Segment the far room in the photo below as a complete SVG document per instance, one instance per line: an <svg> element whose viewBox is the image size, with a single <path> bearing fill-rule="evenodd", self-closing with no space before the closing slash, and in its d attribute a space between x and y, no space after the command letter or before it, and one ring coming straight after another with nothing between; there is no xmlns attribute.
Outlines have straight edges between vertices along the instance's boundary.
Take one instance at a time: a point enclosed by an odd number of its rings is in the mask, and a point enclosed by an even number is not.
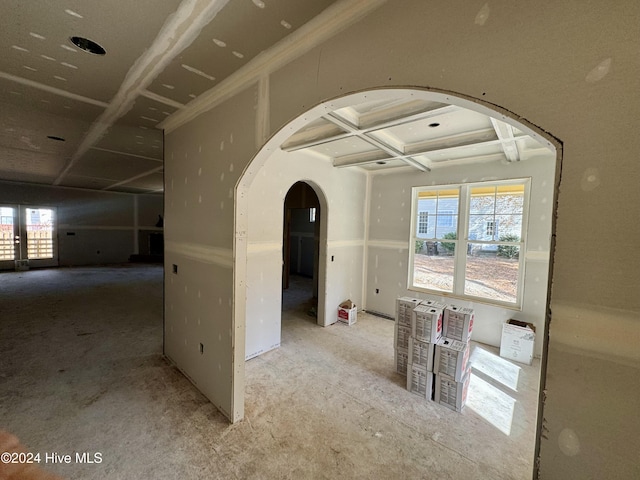
<svg viewBox="0 0 640 480"><path fill-rule="evenodd" d="M454 339L462 342L464 360L452 384L469 391L467 398L453 402L458 427L469 434L476 417L486 424L502 448L526 451L523 471L532 470L541 357L545 329L557 152L551 143L528 127L482 105L450 95L414 90L391 89L366 92L335 100L310 112L277 147L249 167L250 180L239 185L247 189L246 359L258 358L274 349L296 363L303 362L299 342L306 331L309 351L320 352L316 364L337 364L337 370L326 378L327 385L343 385L349 375L360 378L369 374L385 393L376 395L377 402L413 402L411 379L420 346L433 360L414 370L422 399L437 404L435 396L438 380L446 376L433 370L436 344L447 329L430 339L419 336L410 311L404 325L399 311L402 299L439 307L446 321L447 308L471 313L467 336ZM505 349L502 330L512 321L524 326L530 341L528 354ZM337 321L337 306L347 299L357 306L357 322L342 329ZM302 187L313 203L292 205L288 193ZM247 401L251 403L252 379L260 367L247 363ZM330 328L313 332L312 323ZM367 360L354 362L354 350ZM423 412L425 421L435 412Z"/></svg>

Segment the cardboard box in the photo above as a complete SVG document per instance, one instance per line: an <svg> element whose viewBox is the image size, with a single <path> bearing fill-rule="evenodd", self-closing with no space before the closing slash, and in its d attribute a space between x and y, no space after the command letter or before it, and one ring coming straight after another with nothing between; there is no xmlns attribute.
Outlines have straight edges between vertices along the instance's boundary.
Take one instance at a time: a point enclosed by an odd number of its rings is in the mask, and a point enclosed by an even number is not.
<svg viewBox="0 0 640 480"><path fill-rule="evenodd" d="M470 349L468 343L442 337L435 348L435 355L433 372L437 374L443 374L448 376L459 382L463 379L469 369L469 357Z"/></svg>
<svg viewBox="0 0 640 480"><path fill-rule="evenodd" d="M467 342L470 340L473 327L474 315L474 310L469 308L462 308L450 305L444 309L443 324L443 336L453 340L458 340L463 342Z"/></svg>
<svg viewBox="0 0 640 480"><path fill-rule="evenodd" d="M435 344L420 341L414 337L410 337L408 350L409 358L409 363L416 366L421 366L427 371L432 372L434 364Z"/></svg>
<svg viewBox="0 0 640 480"><path fill-rule="evenodd" d="M400 325L396 323L394 333L394 342L395 348L399 348L403 349L408 350L409 344L409 339L411 335L411 331L410 327Z"/></svg>
<svg viewBox="0 0 640 480"><path fill-rule="evenodd" d="M452 378L446 375L436 374L434 382L435 383L434 400L436 402L458 412L462 411L466 403L470 378L470 372L459 382L457 382Z"/></svg>
<svg viewBox="0 0 640 480"><path fill-rule="evenodd" d="M437 302L439 301L429 300L423 300L420 305L426 305L443 310L445 309L447 305L443 303Z"/></svg>
<svg viewBox="0 0 640 480"><path fill-rule="evenodd" d="M396 367L396 372L405 376L407 375L407 370L409 362L409 358L408 351L404 349L394 349L394 359Z"/></svg>
<svg viewBox="0 0 640 480"><path fill-rule="evenodd" d="M412 315L412 320L411 324L412 330L412 335L417 339L424 342L436 343L442 337L443 323L443 310L429 305L421 304L414 308Z"/></svg>
<svg viewBox="0 0 640 480"><path fill-rule="evenodd" d="M396 300L396 323L401 324L399 325L410 327L411 323L413 309L422 302L420 299L409 297L401 297Z"/></svg>
<svg viewBox="0 0 640 480"><path fill-rule="evenodd" d="M535 339L535 327L533 324L511 319L503 325L502 335L500 347L500 356L507 359L526 364L531 365L534 353Z"/></svg>
<svg viewBox="0 0 640 480"><path fill-rule="evenodd" d="M357 307L351 300L347 300L340 304L338 308L338 313L337 320L348 325L351 325L357 322Z"/></svg>
<svg viewBox="0 0 640 480"><path fill-rule="evenodd" d="M432 372L427 371L420 366L409 364L407 371L407 388L410 392L430 400L433 398L433 384L434 376Z"/></svg>

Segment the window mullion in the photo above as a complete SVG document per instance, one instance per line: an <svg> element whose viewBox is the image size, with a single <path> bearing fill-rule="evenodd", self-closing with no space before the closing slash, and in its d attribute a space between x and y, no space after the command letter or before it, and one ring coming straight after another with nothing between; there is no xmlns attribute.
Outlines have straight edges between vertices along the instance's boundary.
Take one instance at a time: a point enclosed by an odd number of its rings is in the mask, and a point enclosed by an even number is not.
<svg viewBox="0 0 640 480"><path fill-rule="evenodd" d="M470 195L468 186L464 185L460 187L459 207L458 208L457 241L455 253L454 280L454 285L453 292L457 295L464 295L464 285L466 268L468 237L468 220Z"/></svg>

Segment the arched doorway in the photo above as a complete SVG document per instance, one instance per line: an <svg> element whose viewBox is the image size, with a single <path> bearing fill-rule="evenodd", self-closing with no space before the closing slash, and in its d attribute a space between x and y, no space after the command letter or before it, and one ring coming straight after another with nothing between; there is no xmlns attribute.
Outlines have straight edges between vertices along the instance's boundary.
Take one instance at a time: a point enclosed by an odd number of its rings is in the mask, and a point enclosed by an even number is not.
<svg viewBox="0 0 640 480"><path fill-rule="evenodd" d="M320 240L320 226L322 219L322 214L318 197L312 187L304 182L297 182L288 190L284 203L283 256L283 272L282 277L283 297L282 308L283 312L295 310L301 310L313 318L317 318L318 296L318 280Z"/></svg>
<svg viewBox="0 0 640 480"><path fill-rule="evenodd" d="M359 199L366 204L362 210L354 210L355 202L347 204L335 200L334 195L350 187L339 183L346 174L342 167L362 168L366 165L406 162L406 155L396 155L390 160L361 152L349 158L350 163L339 164L299 152L295 162L289 154L307 142L313 144L315 135L322 129L330 134L332 126L320 122L343 108L356 115L365 115L371 112L370 120L375 123L376 104L386 104L392 110L402 103L416 106L398 114L406 119L425 114L419 107L430 102L461 108L491 117L499 122L496 133L503 124L511 127L502 130L507 136L515 131L521 132L544 148L555 151L555 167L552 171L551 187L558 184L561 154L561 144L537 127L498 107L470 98L443 92L415 89L381 89L353 94L318 105L294 120L274 135L257 155L241 177L236 189L235 298L234 314L236 342L242 342L245 327L250 330L249 318L257 310L251 306L258 302L263 306L267 295L259 295L255 288L256 277L267 283L277 281L280 276L265 280L265 270L259 267L252 257L271 248L281 251L281 242L270 246L269 234L260 244L258 237L269 229L257 228L253 221L260 216L251 213L252 206L273 196L282 202L290 185L302 178L324 193L321 199L334 214L337 210L349 212L350 218L367 217L362 231L368 235L375 219L370 210L373 204L368 183ZM359 296L355 304L363 305L362 300L366 300L365 287L370 287L367 269L373 262L367 260L368 250L372 243L366 235L362 240L351 235L337 236L341 226L348 224L348 220L340 223L335 216L326 220L326 250L319 262L326 267L324 302L319 302L319 324L329 325L331 314L339 302L355 293ZM361 248L362 258L355 258L353 271L360 269L360 294L351 274L337 278L340 269L334 267L334 248L346 246ZM234 420L241 418L244 398L244 382L242 361L236 357L234 384ZM358 133L349 122L338 123L346 116L341 116L335 124L343 130L334 137L358 137ZM378 247L399 250L403 248L399 241L379 242ZM281 272L281 265L272 265L271 272ZM553 244L548 247L551 256L547 265L552 265ZM543 372L546 344L544 340L542 368ZM555 198L544 200L555 206ZM346 257L336 254L337 263ZM548 324L548 311L547 307L544 324ZM544 306L548 305L548 297L541 302ZM517 162L521 160L510 158L506 162ZM407 288L398 282L398 290ZM290 139L294 135L298 138L291 144ZM276 312L271 304L267 310ZM258 236L252 238L252 228ZM546 335L544 331L539 335L544 339ZM282 235L282 229L276 229L278 234ZM543 278L539 284L547 284ZM554 197L557 189L552 188Z"/></svg>

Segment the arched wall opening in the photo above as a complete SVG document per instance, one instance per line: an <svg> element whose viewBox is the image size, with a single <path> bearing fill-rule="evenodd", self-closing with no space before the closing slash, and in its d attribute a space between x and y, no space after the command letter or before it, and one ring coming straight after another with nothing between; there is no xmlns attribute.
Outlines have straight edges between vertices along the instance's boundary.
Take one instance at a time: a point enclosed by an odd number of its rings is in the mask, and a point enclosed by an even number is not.
<svg viewBox="0 0 640 480"><path fill-rule="evenodd" d="M234 344L236 348L233 385L234 422L242 418L244 401L244 359L252 353L243 351L241 358L237 353L240 345L244 345L245 331L248 339L252 327L248 319L253 308L264 298L251 286L256 279L279 286L279 277L269 279L256 269L256 259L269 248L269 239L282 234L281 223L276 218L272 233L264 235L264 243L260 239L263 233L253 224L255 217L266 210L266 205L258 206L258 202L264 203L270 196L280 205L289 186L299 180L307 181L324 194L326 218L325 252L320 261L325 267L325 300L319 304L319 324L329 325L335 307L343 300L350 297L359 306L376 303L367 299L368 234L370 230L371 176L363 171L338 169L325 159L299 153L292 155L279 148L292 134L328 112L376 98L401 94L418 99L426 99L459 106L493 117L524 131L554 153L553 163L547 164L551 169L551 196L544 201L555 207L562 151L560 142L539 128L503 109L466 96L446 92L415 88L385 89L350 94L321 104L304 113L274 134L245 170L236 187L235 238ZM549 319L548 300L548 287L551 283L553 244L547 246L546 280L544 286L545 297L541 306L545 328L538 334L539 352L542 358L541 392L543 390L546 352L546 328ZM279 305L273 305L267 310L280 317ZM274 272L282 267L273 260L270 269ZM346 191L353 194L344 198L337 193ZM554 211L548 220L553 230ZM275 251L282 247L280 243L270 247ZM348 256L351 261L345 265L340 262ZM275 209L274 218L280 215L281 209ZM356 219L368 219L360 225ZM398 286L400 290L406 290L406 284ZM476 173L481 178L483 173L480 168ZM346 212L342 215L336 215L337 211ZM357 187L343 188L347 184Z"/></svg>
<svg viewBox="0 0 640 480"><path fill-rule="evenodd" d="M281 330L283 260L283 216L285 209L285 197L295 183L302 182L308 184L317 196L323 218L320 222L318 272L318 300L317 323L323 326L329 325L331 321L326 308L327 274L326 262L327 226L330 213L325 192L326 184L303 177L297 177L303 173L289 170L289 174L277 175L262 175L257 179L249 193L249 227L247 231L247 252L246 327L245 356L247 360L280 346ZM268 169L270 165L282 162L276 154L263 168Z"/></svg>

